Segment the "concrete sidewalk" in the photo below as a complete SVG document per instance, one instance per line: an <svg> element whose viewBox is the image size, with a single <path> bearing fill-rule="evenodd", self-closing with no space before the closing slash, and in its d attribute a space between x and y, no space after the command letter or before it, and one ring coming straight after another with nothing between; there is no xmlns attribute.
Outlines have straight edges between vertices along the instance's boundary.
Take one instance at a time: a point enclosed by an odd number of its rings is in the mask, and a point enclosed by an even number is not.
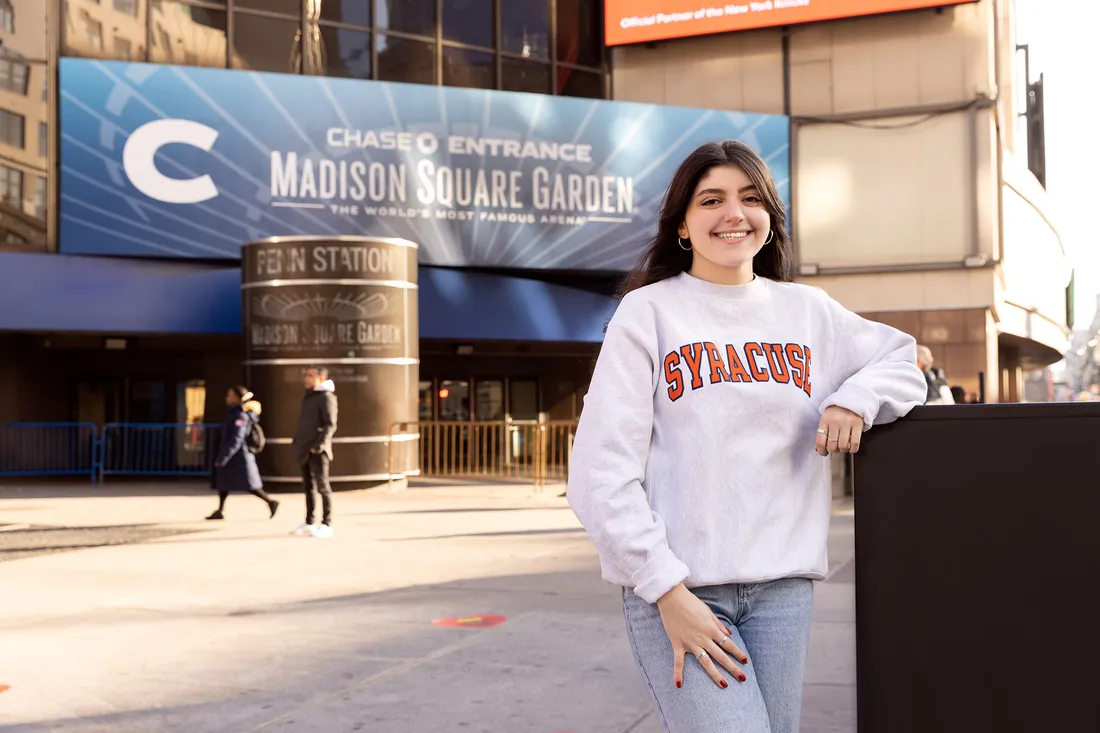
<svg viewBox="0 0 1100 733"><path fill-rule="evenodd" d="M225 523L202 522L216 501L204 487L176 485L155 488L0 487L0 690L0 729L31 732L120 733L170 731L243 733L264 730L392 733L460 731L495 733L656 733L660 729L627 647L618 592L601 581L593 547L557 490L536 495L530 486L475 485L337 494L333 540L291 537L286 533L301 521L303 497L287 494L274 521L261 502L248 495L230 497ZM855 733L854 577L851 508L838 502L830 540L832 578L817 587L802 731L810 733ZM86 528L63 543L44 543L36 527ZM491 614L506 617L500 625L482 628L474 619ZM431 623L442 618L466 619L459 629ZM115 537L124 544L79 548Z"/></svg>

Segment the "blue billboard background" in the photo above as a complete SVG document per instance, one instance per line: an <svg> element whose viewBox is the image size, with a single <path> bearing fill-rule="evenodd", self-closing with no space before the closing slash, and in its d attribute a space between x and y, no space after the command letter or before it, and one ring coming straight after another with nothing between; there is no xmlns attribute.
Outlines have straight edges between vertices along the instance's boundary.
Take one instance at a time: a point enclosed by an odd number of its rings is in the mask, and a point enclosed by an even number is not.
<svg viewBox="0 0 1100 733"><path fill-rule="evenodd" d="M420 244L420 262L433 265L614 270L628 269L655 228L659 203L678 164L700 143L735 137L755 148L768 162L785 201L789 190L788 118L777 116L383 82L63 58L60 65L61 115L60 244L62 253L236 259L243 242L271 235L368 235L404 237Z"/></svg>

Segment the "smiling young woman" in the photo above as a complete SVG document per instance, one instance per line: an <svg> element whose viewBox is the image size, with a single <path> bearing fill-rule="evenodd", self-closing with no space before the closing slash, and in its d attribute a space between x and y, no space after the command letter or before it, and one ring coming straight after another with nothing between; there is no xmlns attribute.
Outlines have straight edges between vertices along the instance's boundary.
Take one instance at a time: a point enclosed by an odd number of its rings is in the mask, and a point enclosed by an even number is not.
<svg viewBox="0 0 1100 733"><path fill-rule="evenodd" d="M873 425L894 421L925 400L926 389L912 337L849 312L818 289L790 282L790 243L783 204L764 161L744 143L727 141L701 146L681 164L667 192L656 233L635 270L625 280L594 371L574 441L567 494L570 504L598 548L604 579L621 587L630 645L668 731L735 730L747 733L794 733L798 725L804 664L810 627L813 580L824 580L831 497L828 454L857 451L862 433Z"/></svg>

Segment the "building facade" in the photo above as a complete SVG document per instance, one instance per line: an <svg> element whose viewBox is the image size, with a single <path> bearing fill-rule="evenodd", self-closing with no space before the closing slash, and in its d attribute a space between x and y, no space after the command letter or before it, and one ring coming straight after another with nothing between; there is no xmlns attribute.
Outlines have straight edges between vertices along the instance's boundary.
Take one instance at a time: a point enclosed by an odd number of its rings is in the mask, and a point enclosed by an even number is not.
<svg viewBox="0 0 1100 733"><path fill-rule="evenodd" d="M1029 169L1027 139L1016 120L1027 111L1028 80L1023 79L1015 38L1012 0L984 0L933 8L616 47L611 54L614 99L789 114L792 127L792 216L799 280L822 287L850 309L905 330L929 347L950 381L990 402L1023 400L1023 372L1059 361L1068 339L1070 268L1042 186ZM881 4L901 8L904 1Z"/></svg>
<svg viewBox="0 0 1100 733"><path fill-rule="evenodd" d="M68 62L133 62L236 72L259 72L308 77L508 91L575 99L607 99L609 86L599 4L593 0L512 3L495 0L60 0L0 0L0 35L6 52L0 74L0 127L5 269L24 273L4 283L0 345L0 420L197 422L218 416L225 387L241 380L239 269L233 257L212 249L179 222L149 224L147 210L130 200L131 210L108 210L110 163L97 172L77 155L96 155L88 141L122 133L112 116L128 103L120 83L91 110L78 82L63 84ZM611 303L612 273L541 267L529 277L513 277L505 269L483 267L434 272L425 267L421 292L421 418L461 420L533 419L541 412L560 419L574 418ZM123 247L157 226L192 241L175 251ZM71 127L54 134L63 109L86 114L103 127L75 140ZM99 216L82 229L75 224ZM90 231L102 237L89 244Z"/></svg>
<svg viewBox="0 0 1100 733"><path fill-rule="evenodd" d="M1022 370L1057 362L1067 337L1067 260L1014 120L1021 109L1010 0L990 0L842 20L798 19L780 27L729 27L689 37L649 40L616 35L616 3L578 0L0 0L0 421L199 422L219 416L224 389L242 378L240 268L233 247L273 234L397 233L420 243L420 417L439 420L572 419L578 415L617 279L637 255L671 169L696 142L722 136L749 137L770 159L792 213L798 279L822 287L853 310L902 328L930 347L951 381L991 402L1022 399ZM366 146L371 130L425 130L434 124L480 162L467 168L520 176L534 188L512 209L532 222L448 222L428 231L346 200L326 211L324 171L352 175L332 147ZM184 117L218 133L206 156L173 144L149 153L150 167L168 178L217 181L221 198L184 207L149 200L124 164L126 143L151 120ZM462 146L533 133L562 159L541 184L534 164L495 161ZM383 202L402 164L420 164L410 156L377 157L378 179L364 166L363 197ZM356 110L331 138L337 107ZM305 231L298 217L310 215L317 231ZM588 161L574 157L585 145L595 151ZM561 172L560 203L550 181ZM344 224L354 205L360 223ZM471 188L467 210L480 206Z"/></svg>

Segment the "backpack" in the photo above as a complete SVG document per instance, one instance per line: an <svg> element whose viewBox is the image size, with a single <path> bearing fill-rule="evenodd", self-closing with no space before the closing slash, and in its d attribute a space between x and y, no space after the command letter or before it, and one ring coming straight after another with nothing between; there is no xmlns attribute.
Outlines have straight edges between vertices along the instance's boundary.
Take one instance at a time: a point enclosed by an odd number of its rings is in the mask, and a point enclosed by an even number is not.
<svg viewBox="0 0 1100 733"><path fill-rule="evenodd" d="M254 422L246 436L246 445L249 451L253 454L258 454L262 452L266 445L266 438L262 428L258 422Z"/></svg>

